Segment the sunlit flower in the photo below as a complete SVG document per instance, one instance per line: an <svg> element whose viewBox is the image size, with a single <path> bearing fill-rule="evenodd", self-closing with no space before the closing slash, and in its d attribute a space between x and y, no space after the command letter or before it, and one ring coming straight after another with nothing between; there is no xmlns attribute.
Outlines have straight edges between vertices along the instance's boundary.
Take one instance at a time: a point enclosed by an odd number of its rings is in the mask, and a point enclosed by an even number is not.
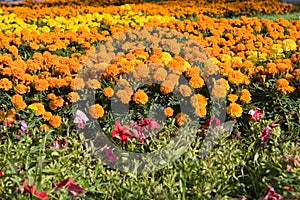
<svg viewBox="0 0 300 200"><path fill-rule="evenodd" d="M103 92L104 96L108 97L106 98L110 98L114 95L114 91L111 87L107 87L103 89Z"/></svg>
<svg viewBox="0 0 300 200"><path fill-rule="evenodd" d="M47 193L43 192L40 192L36 190L34 185L29 186L28 184L27 184L23 186L24 190L24 192L29 193L38 198L38 199L47 200L48 200L47 195L48 197Z"/></svg>
<svg viewBox="0 0 300 200"><path fill-rule="evenodd" d="M259 109L261 108L256 108L251 110L248 112L248 113L254 121L258 121L259 119L263 114L264 113L263 110Z"/></svg>
<svg viewBox="0 0 300 200"><path fill-rule="evenodd" d="M272 127L273 128L277 126L279 126L279 124L274 124L272 123L268 125L264 128L262 130L260 133L261 138L262 142L266 142L269 138L270 135L272 131Z"/></svg>
<svg viewBox="0 0 300 200"><path fill-rule="evenodd" d="M171 107L167 107L164 109L164 113L166 117L172 117L174 112L174 111Z"/></svg>
<svg viewBox="0 0 300 200"><path fill-rule="evenodd" d="M49 121L49 124L54 128L58 128L61 124L61 117L59 116L52 116Z"/></svg>
<svg viewBox="0 0 300 200"><path fill-rule="evenodd" d="M120 122L118 121L116 121L114 127L114 128L111 133L111 136L116 138L120 140L120 142L127 141L132 135L129 130L128 127L124 126L121 126Z"/></svg>
<svg viewBox="0 0 300 200"><path fill-rule="evenodd" d="M95 105L90 106L89 110L89 114L90 114L92 118L97 119L103 117L104 113L104 110L102 106L98 104L93 104Z"/></svg>
<svg viewBox="0 0 300 200"><path fill-rule="evenodd" d="M134 94L132 98L135 103L137 104L141 104L143 105L147 103L148 101L148 97L146 93L145 94L144 90L140 89L138 89Z"/></svg>
<svg viewBox="0 0 300 200"><path fill-rule="evenodd" d="M240 117L242 114L243 110L241 106L239 104L235 103L230 103L228 107L226 109L227 114L231 115L230 116L230 117L235 118Z"/></svg>
<svg viewBox="0 0 300 200"><path fill-rule="evenodd" d="M245 103L249 103L249 102L251 99L251 94L250 93L247 89L243 89L239 94L240 96L240 100Z"/></svg>

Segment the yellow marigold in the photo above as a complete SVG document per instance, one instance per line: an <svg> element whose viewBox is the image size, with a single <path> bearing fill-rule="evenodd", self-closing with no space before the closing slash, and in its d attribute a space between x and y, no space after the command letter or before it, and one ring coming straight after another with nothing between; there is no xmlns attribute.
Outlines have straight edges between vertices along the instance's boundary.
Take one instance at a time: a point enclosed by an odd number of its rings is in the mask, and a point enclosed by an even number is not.
<svg viewBox="0 0 300 200"><path fill-rule="evenodd" d="M35 111L35 115L38 116L43 115L45 113L45 109L43 104L39 103L34 103L32 104L27 107Z"/></svg>
<svg viewBox="0 0 300 200"><path fill-rule="evenodd" d="M68 93L67 97L68 101L72 102L73 103L78 101L79 99L80 101L80 97L78 93L76 92L72 92Z"/></svg>
<svg viewBox="0 0 300 200"><path fill-rule="evenodd" d="M227 97L227 98L230 102L234 103L238 100L238 96L234 94L229 94Z"/></svg>
<svg viewBox="0 0 300 200"><path fill-rule="evenodd" d="M3 79L0 79L0 89L2 89L6 91L7 91L12 88L12 83L9 79L5 78L1 78Z"/></svg>
<svg viewBox="0 0 300 200"><path fill-rule="evenodd" d="M88 80L86 83L87 88L94 89L95 89L95 90L100 88L101 85L99 81L95 79L90 79L92 80Z"/></svg>
<svg viewBox="0 0 300 200"><path fill-rule="evenodd" d="M141 104L143 105L147 103L148 101L148 97L146 93L145 94L144 90L140 89L138 89L134 94L132 98L135 103L137 104Z"/></svg>
<svg viewBox="0 0 300 200"><path fill-rule="evenodd" d="M172 60L172 56L167 52L162 52L160 58L163 64L166 65Z"/></svg>
<svg viewBox="0 0 300 200"><path fill-rule="evenodd" d="M49 126L46 124L42 124L39 128L40 133L41 132L45 132L49 130Z"/></svg>
<svg viewBox="0 0 300 200"><path fill-rule="evenodd" d="M104 113L104 110L102 106L98 104L93 104L95 105L90 106L89 110L89 114L90 114L92 118L97 119L103 117Z"/></svg>
<svg viewBox="0 0 300 200"><path fill-rule="evenodd" d="M18 94L24 94L30 91L30 87L28 86L23 85L25 84L18 84L18 86L17 84L15 88L14 86L14 91Z"/></svg>
<svg viewBox="0 0 300 200"><path fill-rule="evenodd" d="M283 39L282 45L282 49L285 51L290 51L297 50L297 47L296 42L291 39L285 39L284 41Z"/></svg>
<svg viewBox="0 0 300 200"><path fill-rule="evenodd" d="M194 88L202 88L204 85L204 80L198 75L193 75L189 81L190 86Z"/></svg>
<svg viewBox="0 0 300 200"><path fill-rule="evenodd" d="M12 96L11 100L12 104L16 106L18 110L24 110L22 109L26 108L27 105L26 104L23 100L23 97L21 95L17 94L13 96Z"/></svg>
<svg viewBox="0 0 300 200"><path fill-rule="evenodd" d="M167 76L168 73L167 72L164 68L158 68L153 75L153 79L156 81L161 82L165 80Z"/></svg>
<svg viewBox="0 0 300 200"><path fill-rule="evenodd" d="M177 125L182 126L185 124L188 119L186 114L185 114L181 112L179 113L175 116L175 120L177 124Z"/></svg>
<svg viewBox="0 0 300 200"><path fill-rule="evenodd" d="M281 91L285 94L289 93L294 92L295 88L292 86L290 86L288 80L287 80L283 78L279 79L276 83L276 85L275 85L277 90L280 91Z"/></svg>
<svg viewBox="0 0 300 200"><path fill-rule="evenodd" d="M45 121L49 121L52 116L52 113L47 111L48 112L44 112L43 117L44 122Z"/></svg>
<svg viewBox="0 0 300 200"><path fill-rule="evenodd" d="M61 117L59 116L51 116L51 118L49 120L49 124L54 128L58 128L61 124Z"/></svg>
<svg viewBox="0 0 300 200"><path fill-rule="evenodd" d="M191 95L192 93L192 92L191 88L187 85L180 85L179 87L179 91L182 95L186 97Z"/></svg>
<svg viewBox="0 0 300 200"><path fill-rule="evenodd" d="M59 98L50 101L49 106L51 110L56 110L58 108L62 107L64 102L63 98L61 97L57 97Z"/></svg>
<svg viewBox="0 0 300 200"><path fill-rule="evenodd" d="M242 112L243 112L242 108L239 104L235 103L230 103L228 107L226 109L227 114L231 115L230 116L230 117L235 118L242 116Z"/></svg>
<svg viewBox="0 0 300 200"><path fill-rule="evenodd" d="M164 113L166 117L172 117L174 112L174 111L171 107L167 107L164 109Z"/></svg>
<svg viewBox="0 0 300 200"><path fill-rule="evenodd" d="M103 89L103 92L104 96L108 97L106 98L110 98L114 95L114 91L111 87L107 87Z"/></svg>
<svg viewBox="0 0 300 200"><path fill-rule="evenodd" d="M39 92L41 92L47 90L49 86L48 81L44 79L39 79L35 81L34 84L35 89Z"/></svg>
<svg viewBox="0 0 300 200"><path fill-rule="evenodd" d="M251 95L249 91L247 89L243 89L239 94L240 96L240 100L245 103L249 103L251 99Z"/></svg>

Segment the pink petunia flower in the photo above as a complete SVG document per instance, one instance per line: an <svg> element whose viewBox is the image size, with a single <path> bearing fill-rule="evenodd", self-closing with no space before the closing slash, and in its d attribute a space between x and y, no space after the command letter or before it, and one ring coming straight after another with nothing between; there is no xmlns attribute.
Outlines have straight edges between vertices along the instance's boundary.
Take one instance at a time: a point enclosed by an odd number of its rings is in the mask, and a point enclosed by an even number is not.
<svg viewBox="0 0 300 200"><path fill-rule="evenodd" d="M278 194L277 194L272 186L268 186L267 190L267 194L261 199L264 200L270 200L268 199L275 200L283 200L283 198Z"/></svg>
<svg viewBox="0 0 300 200"><path fill-rule="evenodd" d="M85 189L82 188L76 184L74 184L74 182L75 180L71 178L68 178L60 182L56 183L56 186L60 189L64 187L67 187L68 189L68 191L71 196L75 196L77 195L85 192Z"/></svg>
<svg viewBox="0 0 300 200"><path fill-rule="evenodd" d="M55 148L59 148L63 145L61 145L61 141L57 138L54 138L53 143L54 144L49 147Z"/></svg>
<svg viewBox="0 0 300 200"><path fill-rule="evenodd" d="M263 110L259 109L261 108L256 108L251 110L248 112L248 113L254 121L258 121L259 119L263 114L264 113Z"/></svg>
<svg viewBox="0 0 300 200"><path fill-rule="evenodd" d="M36 190L34 185L30 186L27 185L27 183L24 187L24 192L29 193L40 199L44 200L48 200L47 195L48 197L48 194L44 192L40 192Z"/></svg>
<svg viewBox="0 0 300 200"><path fill-rule="evenodd" d="M260 133L262 142L266 142L269 138L270 135L272 131L272 127L273 128L277 126L279 126L279 124L276 124L272 123L268 125L264 128L262 130Z"/></svg>
<svg viewBox="0 0 300 200"><path fill-rule="evenodd" d="M139 126L141 126L143 128L147 129L151 131L155 129L159 129L160 127L160 126L154 119L148 118L144 118L146 119L140 120Z"/></svg>
<svg viewBox="0 0 300 200"><path fill-rule="evenodd" d="M77 110L75 114L75 117L73 122L78 125L76 126L80 129L82 129L83 128L85 123L90 120L88 118L83 112L79 110Z"/></svg>
<svg viewBox="0 0 300 200"><path fill-rule="evenodd" d="M105 155L111 162L116 163L117 161L111 150L107 148L104 148L103 150Z"/></svg>

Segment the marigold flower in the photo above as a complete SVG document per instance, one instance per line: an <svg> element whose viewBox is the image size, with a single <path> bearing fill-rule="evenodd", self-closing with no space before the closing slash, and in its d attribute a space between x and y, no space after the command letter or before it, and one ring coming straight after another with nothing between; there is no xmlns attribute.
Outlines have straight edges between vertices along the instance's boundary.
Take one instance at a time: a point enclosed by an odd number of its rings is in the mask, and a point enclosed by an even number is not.
<svg viewBox="0 0 300 200"><path fill-rule="evenodd" d="M191 88L187 85L180 85L179 87L179 91L182 95L186 97L191 95L192 93L192 92Z"/></svg>
<svg viewBox="0 0 300 200"><path fill-rule="evenodd" d="M95 79L90 79L92 80L88 80L86 83L86 87L92 89L94 89L95 90L100 88L101 86L101 85L99 81Z"/></svg>
<svg viewBox="0 0 300 200"><path fill-rule="evenodd" d="M204 85L205 84L203 79L198 75L193 75L189 81L190 86L194 88L202 88Z"/></svg>
<svg viewBox="0 0 300 200"><path fill-rule="evenodd" d="M42 124L39 128L40 133L41 132L45 132L49 130L49 126L46 124Z"/></svg>
<svg viewBox="0 0 300 200"><path fill-rule="evenodd" d="M28 86L23 85L25 84L18 84L15 88L14 86L14 91L18 94L24 94L30 91L30 87Z"/></svg>
<svg viewBox="0 0 300 200"><path fill-rule="evenodd" d="M50 101L49 106L51 110L56 110L58 108L62 107L64 103L64 102L63 98L59 97L58 98Z"/></svg>
<svg viewBox="0 0 300 200"><path fill-rule="evenodd" d="M169 80L166 80L162 82L160 86L160 91L166 94L170 93L172 92L174 88L174 84L173 82Z"/></svg>
<svg viewBox="0 0 300 200"><path fill-rule="evenodd" d="M284 41L283 39L282 45L282 49L285 51L290 51L297 50L297 47L296 42L291 39L285 39Z"/></svg>
<svg viewBox="0 0 300 200"><path fill-rule="evenodd" d="M251 99L251 94L250 93L247 89L243 89L239 94L240 96L240 100L245 103L249 103L249 102Z"/></svg>
<svg viewBox="0 0 300 200"><path fill-rule="evenodd" d="M208 104L207 99L204 95L200 94L195 94L190 98L190 102L191 104L194 108L201 107L206 107L207 105Z"/></svg>
<svg viewBox="0 0 300 200"><path fill-rule="evenodd" d="M29 104L28 108L33 110L35 111L35 115L38 116L42 115L46 112L43 104L39 103L34 103L30 105Z"/></svg>
<svg viewBox="0 0 300 200"><path fill-rule="evenodd" d="M141 104L143 105L147 103L148 101L148 97L146 93L145 94L144 90L140 89L138 89L134 94L132 98L135 103L137 104Z"/></svg>
<svg viewBox="0 0 300 200"><path fill-rule="evenodd" d="M227 98L230 102L234 103L238 100L238 96L234 94L229 94L227 97Z"/></svg>
<svg viewBox="0 0 300 200"><path fill-rule="evenodd" d="M129 93L124 89L125 90L118 90L116 94L116 96L120 99L123 104L127 104L129 103L131 99L131 95L133 94Z"/></svg>
<svg viewBox="0 0 300 200"><path fill-rule="evenodd" d="M164 113L166 117L172 117L174 112L174 111L171 107L167 107L164 109Z"/></svg>
<svg viewBox="0 0 300 200"><path fill-rule="evenodd" d="M51 116L50 121L49 119L49 124L54 128L58 128L61 124L61 117L59 116Z"/></svg>
<svg viewBox="0 0 300 200"><path fill-rule="evenodd" d="M214 83L212 91L212 95L213 97L218 99L221 98L225 97L227 93L226 88L226 86L224 85L222 80L220 79L216 81L214 81Z"/></svg>
<svg viewBox="0 0 300 200"><path fill-rule="evenodd" d="M290 86L288 80L287 80L283 78L279 79L276 83L276 85L275 85L277 90L280 91L281 91L285 94L289 93L294 92L295 88L292 86Z"/></svg>
<svg viewBox="0 0 300 200"><path fill-rule="evenodd" d="M68 101L72 103L76 102L80 100L80 97L78 93L76 92L70 92L67 96Z"/></svg>
<svg viewBox="0 0 300 200"><path fill-rule="evenodd" d="M16 106L18 110L24 110L22 109L26 108L27 105L26 104L23 100L23 97L21 95L17 94L13 96L12 96L11 100L12 104Z"/></svg>
<svg viewBox="0 0 300 200"><path fill-rule="evenodd" d="M9 79L5 78L1 78L3 79L0 79L0 89L2 89L6 91L7 91L12 88L12 83Z"/></svg>
<svg viewBox="0 0 300 200"><path fill-rule="evenodd" d="M85 81L81 78L74 78L76 79L72 79L70 82L70 86L71 90L79 90L83 89L85 85Z"/></svg>
<svg viewBox="0 0 300 200"><path fill-rule="evenodd" d="M161 82L165 80L167 76L168 73L167 72L164 68L158 68L153 75L153 79L156 81Z"/></svg>
<svg viewBox="0 0 300 200"><path fill-rule="evenodd" d="M48 112L44 112L42 116L43 116L43 120L45 121L49 121L52 116L52 113L47 111Z"/></svg>
<svg viewBox="0 0 300 200"><path fill-rule="evenodd" d="M182 126L186 123L188 119L187 115L181 112L179 113L175 116L175 120L178 126Z"/></svg>
<svg viewBox="0 0 300 200"><path fill-rule="evenodd" d="M35 81L34 84L35 89L39 92L42 92L48 89L49 85L47 80L43 79L39 79Z"/></svg>
<svg viewBox="0 0 300 200"><path fill-rule="evenodd" d="M235 103L230 103L228 107L226 109L227 114L231 115L230 116L230 117L235 118L242 116L242 112L243 112L242 108L239 104Z"/></svg>
<svg viewBox="0 0 300 200"><path fill-rule="evenodd" d="M89 114L90 114L92 118L97 119L103 117L104 113L104 110L102 106L98 104L93 104L95 105L90 106L89 110Z"/></svg>
<svg viewBox="0 0 300 200"><path fill-rule="evenodd" d="M111 87L107 87L103 89L103 92L104 96L108 97L106 98L110 98L114 95L114 91Z"/></svg>
<svg viewBox="0 0 300 200"><path fill-rule="evenodd" d="M15 119L16 111L14 108L9 109L6 113L5 118L6 118L10 120L14 120Z"/></svg>

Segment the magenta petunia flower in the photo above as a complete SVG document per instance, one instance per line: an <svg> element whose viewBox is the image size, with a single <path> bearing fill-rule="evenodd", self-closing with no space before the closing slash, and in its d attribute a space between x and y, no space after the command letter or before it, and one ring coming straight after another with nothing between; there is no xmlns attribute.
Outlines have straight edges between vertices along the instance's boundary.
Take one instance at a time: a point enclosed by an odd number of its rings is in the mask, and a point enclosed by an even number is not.
<svg viewBox="0 0 300 200"><path fill-rule="evenodd" d="M272 127L273 128L277 126L279 126L279 124L276 124L272 123L268 125L263 129L262 130L260 133L262 142L266 142L269 138L270 135L272 131Z"/></svg>
<svg viewBox="0 0 300 200"><path fill-rule="evenodd" d="M116 163L117 161L111 150L107 148L104 148L103 151L105 155L111 162Z"/></svg>
<svg viewBox="0 0 300 200"><path fill-rule="evenodd" d="M73 122L78 125L76 126L80 129L82 129L83 128L85 123L90 120L88 118L85 114L85 113L79 110L77 110L75 114L75 117Z"/></svg>
<svg viewBox="0 0 300 200"><path fill-rule="evenodd" d="M256 108L251 110L248 112L248 113L254 121L258 121L259 119L263 114L264 113L263 110L259 109L261 108Z"/></svg>
<svg viewBox="0 0 300 200"><path fill-rule="evenodd" d="M4 174L1 170L0 172L0 176L3 176Z"/></svg>
<svg viewBox="0 0 300 200"><path fill-rule="evenodd" d="M28 125L27 127L27 124L25 120L23 120L20 122L21 126L20 136L22 137L25 133L27 129Z"/></svg>

